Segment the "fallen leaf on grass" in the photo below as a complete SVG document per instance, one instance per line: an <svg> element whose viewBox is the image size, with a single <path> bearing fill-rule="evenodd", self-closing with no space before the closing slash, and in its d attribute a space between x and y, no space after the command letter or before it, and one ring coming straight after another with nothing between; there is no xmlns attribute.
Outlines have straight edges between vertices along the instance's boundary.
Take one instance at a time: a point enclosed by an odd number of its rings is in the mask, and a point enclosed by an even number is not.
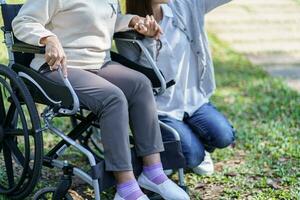
<svg viewBox="0 0 300 200"><path fill-rule="evenodd" d="M232 177L236 177L237 175L238 174L233 172L229 172L224 174L226 176Z"/></svg>
<svg viewBox="0 0 300 200"><path fill-rule="evenodd" d="M272 187L272 188L277 190L282 188L277 181L271 180L273 179L268 178L267 181L267 185L271 187Z"/></svg>
<svg viewBox="0 0 300 200"><path fill-rule="evenodd" d="M195 190L199 190L200 189L205 188L205 184L203 183L199 183L195 186Z"/></svg>
<svg viewBox="0 0 300 200"><path fill-rule="evenodd" d="M69 190L69 194L71 195L74 200L84 200L84 198L80 196L77 192L73 190Z"/></svg>

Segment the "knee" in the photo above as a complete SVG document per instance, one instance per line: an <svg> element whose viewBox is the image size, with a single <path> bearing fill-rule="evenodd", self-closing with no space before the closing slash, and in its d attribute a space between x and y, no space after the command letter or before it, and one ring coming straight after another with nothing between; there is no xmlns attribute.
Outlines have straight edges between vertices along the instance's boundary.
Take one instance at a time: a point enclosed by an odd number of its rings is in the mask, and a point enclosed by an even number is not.
<svg viewBox="0 0 300 200"><path fill-rule="evenodd" d="M214 147L219 148L225 148L232 144L234 142L235 138L235 133L233 128L230 124L226 123L222 123L224 124L220 124L215 130L215 132L214 137L212 142Z"/></svg>
<svg viewBox="0 0 300 200"><path fill-rule="evenodd" d="M186 164L188 168L192 168L196 167L203 162L205 156L205 152L204 148L200 148L196 149L192 149L192 150L189 154L185 156L186 162Z"/></svg>
<svg viewBox="0 0 300 200"><path fill-rule="evenodd" d="M144 74L140 73L137 73L135 80L135 82L138 86L144 90L147 89L145 90L151 91L152 94L152 84L148 77L147 78Z"/></svg>
<svg viewBox="0 0 300 200"><path fill-rule="evenodd" d="M109 89L108 87L106 94L106 98L103 102L103 106L112 108L113 107L118 110L123 111L127 111L128 108L127 104L127 100L125 95L120 88L116 87L110 87Z"/></svg>

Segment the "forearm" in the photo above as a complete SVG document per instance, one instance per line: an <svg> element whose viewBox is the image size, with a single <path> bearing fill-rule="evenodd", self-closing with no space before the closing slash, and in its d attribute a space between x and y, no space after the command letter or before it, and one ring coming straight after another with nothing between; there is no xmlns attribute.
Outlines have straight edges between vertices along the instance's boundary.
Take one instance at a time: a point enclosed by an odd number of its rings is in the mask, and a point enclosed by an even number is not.
<svg viewBox="0 0 300 200"><path fill-rule="evenodd" d="M51 36L55 36L55 34L45 28L45 25L48 23L52 16L59 7L58 0L51 0L53 1L47 0L28 0L23 6L19 13L17 17L13 20L12 25L15 36L20 40L25 42L29 44L42 46L43 44L40 43L40 39ZM40 8L40 12L36 12L36 8Z"/></svg>
<svg viewBox="0 0 300 200"><path fill-rule="evenodd" d="M119 32L128 30L134 27L134 23L136 19L139 16L132 15L128 15L118 14L115 26L115 32Z"/></svg>

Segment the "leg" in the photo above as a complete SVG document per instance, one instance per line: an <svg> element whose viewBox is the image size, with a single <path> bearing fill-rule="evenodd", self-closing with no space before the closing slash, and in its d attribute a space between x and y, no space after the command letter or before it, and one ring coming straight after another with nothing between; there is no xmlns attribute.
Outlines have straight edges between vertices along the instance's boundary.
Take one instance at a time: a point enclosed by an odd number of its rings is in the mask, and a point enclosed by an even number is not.
<svg viewBox="0 0 300 200"><path fill-rule="evenodd" d="M143 171L138 180L140 186L152 191L160 194L165 199L180 199L184 200L189 198L185 192L165 176L162 166L159 153L164 150L156 111L156 107L152 89L151 82L142 74L136 71L127 68L115 62L111 62L98 71L97 74L109 81L120 88L126 96L128 103L130 122L131 127L135 140L135 145L137 153L140 157L143 157L144 165Z"/></svg>
<svg viewBox="0 0 300 200"><path fill-rule="evenodd" d="M102 136L104 148L104 153L106 165L106 169L110 171L132 171L131 160L131 156L129 148L128 128L129 130L128 121L128 108L126 99L123 93L120 89L104 79L92 73L78 69L68 69L68 78L72 85L80 100L80 102L86 106L100 118L100 125L102 132ZM54 81L62 85L62 81L57 71L46 73L44 75Z"/></svg>
<svg viewBox="0 0 300 200"><path fill-rule="evenodd" d="M201 139L205 145L208 151L212 151L216 148L224 148L230 145L234 140L234 130L232 126L225 117L225 116L220 113L211 103L208 103L199 108L192 116L188 117L185 121L191 128Z"/></svg>
<svg viewBox="0 0 300 200"><path fill-rule="evenodd" d="M187 166L190 168L196 167L197 166L203 161L205 153L204 152L204 147L202 143L193 131L185 122L174 119L170 117L164 116L159 116L160 120L173 128L178 132L180 136L183 153L185 157ZM166 131L162 130L162 134L164 141L167 140L175 140L173 139L171 134Z"/></svg>
<svg viewBox="0 0 300 200"><path fill-rule="evenodd" d="M104 153L106 168L109 171L113 171L118 184L117 187L118 192L116 195L115 199L122 200L148 199L143 193L136 181L132 170L128 131L129 127L127 100L123 93L120 89L104 79L90 72L78 69L68 69L68 77L75 91L79 98L81 103L88 107L94 113L99 116L100 123L100 127L102 131L102 142L104 146ZM56 82L63 84L57 72L49 72L44 75Z"/></svg>
<svg viewBox="0 0 300 200"><path fill-rule="evenodd" d="M125 95L128 102L129 115L130 121L130 125L134 136L136 149L138 156L145 157L145 160L148 164L153 158L153 163L161 160L156 156L149 156L158 153L164 150L156 110L155 100L153 94L151 83L144 75L138 72L125 67L115 62L110 62L96 73L121 89Z"/></svg>

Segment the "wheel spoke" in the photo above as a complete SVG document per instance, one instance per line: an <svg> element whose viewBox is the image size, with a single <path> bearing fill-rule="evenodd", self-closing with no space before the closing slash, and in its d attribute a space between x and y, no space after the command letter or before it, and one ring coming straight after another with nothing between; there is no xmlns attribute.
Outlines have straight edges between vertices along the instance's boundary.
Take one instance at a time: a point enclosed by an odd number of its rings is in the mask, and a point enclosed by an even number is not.
<svg viewBox="0 0 300 200"><path fill-rule="evenodd" d="M7 129L5 130L4 130L6 138L7 137L22 136L24 135L24 130L22 129ZM34 130L29 130L29 135L34 136L35 132Z"/></svg>
<svg viewBox="0 0 300 200"><path fill-rule="evenodd" d="M6 144L9 148L17 160L23 167L24 169L26 168L26 164L29 164L25 162L25 158L24 158L23 154L18 147L16 142L15 142L11 139L7 139L6 142ZM32 176L32 171L29 166L28 169L28 174L31 178Z"/></svg>
<svg viewBox="0 0 300 200"><path fill-rule="evenodd" d="M9 127L13 127L13 123L15 116L16 107L14 103L13 102L10 106L3 124L4 124L4 128Z"/></svg>
<svg viewBox="0 0 300 200"><path fill-rule="evenodd" d="M6 111L4 105L4 99L2 93L2 89L0 86L0 124L3 124L4 120L6 116Z"/></svg>
<svg viewBox="0 0 300 200"><path fill-rule="evenodd" d="M13 188L15 184L14 182L14 178L13 167L11 153L9 149L6 145L5 143L3 146L3 152L5 164L7 177L8 179L9 187L12 188Z"/></svg>
<svg viewBox="0 0 300 200"><path fill-rule="evenodd" d="M13 141L11 140L13 139L8 139L4 142L6 142L6 146L7 145L11 152L12 153L13 153L19 163L24 167L25 159L22 153L18 148L16 143Z"/></svg>

